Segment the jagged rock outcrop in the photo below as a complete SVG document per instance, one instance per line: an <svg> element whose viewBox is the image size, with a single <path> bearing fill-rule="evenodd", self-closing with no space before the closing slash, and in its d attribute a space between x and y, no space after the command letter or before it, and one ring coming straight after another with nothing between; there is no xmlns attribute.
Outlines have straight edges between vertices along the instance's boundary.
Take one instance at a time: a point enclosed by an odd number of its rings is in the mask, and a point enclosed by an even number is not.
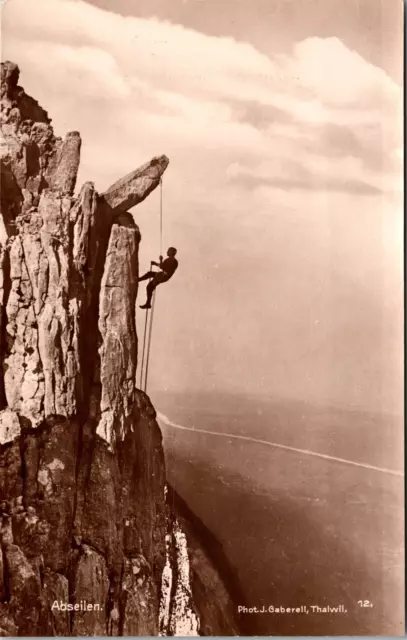
<svg viewBox="0 0 407 640"><path fill-rule="evenodd" d="M19 69L8 61L1 66L0 151L1 174L0 275L0 635L195 635L208 628L208 606L202 606L202 627L199 598L194 595L194 570L190 567L191 552L181 520L165 500L166 480L161 435L149 397L136 388L137 342L135 315L138 281L139 230L127 209L141 202L157 187L169 161L165 156L155 158L99 194L92 183L86 183L75 198L74 192L82 142L77 132L69 133L64 140L55 136L47 113L18 85ZM227 590L218 576L211 578L210 594L218 601L212 632L237 635L238 628Z"/></svg>

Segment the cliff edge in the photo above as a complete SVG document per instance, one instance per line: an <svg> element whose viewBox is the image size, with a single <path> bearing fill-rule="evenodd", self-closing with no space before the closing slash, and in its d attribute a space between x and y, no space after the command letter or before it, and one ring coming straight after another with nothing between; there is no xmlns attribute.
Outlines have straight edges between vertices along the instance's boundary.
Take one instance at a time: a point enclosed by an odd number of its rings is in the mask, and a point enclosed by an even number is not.
<svg viewBox="0 0 407 640"><path fill-rule="evenodd" d="M116 182L101 195L90 182L85 184L76 198L74 192L82 142L79 133L71 132L63 139L55 137L48 113L18 85L19 71L15 64L7 62L1 64L0 149L1 186L0 249L0 636L133 635L239 635L235 604L215 564L200 545L191 523L176 513L168 495L161 433L149 397L136 388L137 353L136 310L140 232L128 210L143 200L157 187L169 161L164 155L156 158Z"/></svg>

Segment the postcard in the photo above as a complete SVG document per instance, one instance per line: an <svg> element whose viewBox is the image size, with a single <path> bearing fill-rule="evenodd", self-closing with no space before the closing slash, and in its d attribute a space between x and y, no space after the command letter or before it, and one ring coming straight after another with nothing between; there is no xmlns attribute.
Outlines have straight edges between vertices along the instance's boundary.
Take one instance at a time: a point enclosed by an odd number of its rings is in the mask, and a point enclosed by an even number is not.
<svg viewBox="0 0 407 640"><path fill-rule="evenodd" d="M403 140L403 4L396 0L9 0L1 3L0 424L0 637L153 636L404 636L404 603Z"/></svg>

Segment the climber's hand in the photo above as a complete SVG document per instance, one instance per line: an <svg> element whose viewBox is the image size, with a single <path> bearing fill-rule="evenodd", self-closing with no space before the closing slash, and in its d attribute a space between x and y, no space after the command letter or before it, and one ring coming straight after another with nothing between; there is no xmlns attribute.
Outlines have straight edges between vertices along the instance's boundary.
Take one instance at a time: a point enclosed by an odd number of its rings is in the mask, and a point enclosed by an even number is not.
<svg viewBox="0 0 407 640"><path fill-rule="evenodd" d="M163 261L163 257L161 254L159 257L159 261L162 262Z"/></svg>

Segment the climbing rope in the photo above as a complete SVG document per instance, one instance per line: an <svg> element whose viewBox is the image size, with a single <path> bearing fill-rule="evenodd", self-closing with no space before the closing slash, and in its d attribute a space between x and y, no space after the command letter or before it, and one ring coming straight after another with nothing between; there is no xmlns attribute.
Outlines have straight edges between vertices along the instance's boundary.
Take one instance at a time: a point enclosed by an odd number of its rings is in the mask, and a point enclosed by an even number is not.
<svg viewBox="0 0 407 640"><path fill-rule="evenodd" d="M163 248L162 244L163 232L163 183L161 177L160 179L160 255L162 255Z"/></svg>
<svg viewBox="0 0 407 640"><path fill-rule="evenodd" d="M151 342L153 322L156 293L156 289L153 294L152 304L150 318L150 322L148 336L147 353L146 362L145 375L144 386L144 390L146 393L147 386L148 374L150 354L151 346Z"/></svg>
<svg viewBox="0 0 407 640"><path fill-rule="evenodd" d="M145 358L146 346L146 337L148 328L149 310L147 310L146 313L145 317L144 332L143 345L142 354L142 358L140 372L140 389L144 391L144 383L143 379L144 367ZM152 269L153 264L150 264L150 269Z"/></svg>
<svg viewBox="0 0 407 640"><path fill-rule="evenodd" d="M140 389L146 393L147 386L149 363L151 347L152 330L153 326L154 312L156 293L156 288L153 294L151 310L151 314L149 309L146 310L146 316L145 320L141 367L140 374ZM160 180L160 211L159 209L160 217L160 257L162 254L163 224L163 185L161 177ZM151 262L150 267L151 271L153 266Z"/></svg>

